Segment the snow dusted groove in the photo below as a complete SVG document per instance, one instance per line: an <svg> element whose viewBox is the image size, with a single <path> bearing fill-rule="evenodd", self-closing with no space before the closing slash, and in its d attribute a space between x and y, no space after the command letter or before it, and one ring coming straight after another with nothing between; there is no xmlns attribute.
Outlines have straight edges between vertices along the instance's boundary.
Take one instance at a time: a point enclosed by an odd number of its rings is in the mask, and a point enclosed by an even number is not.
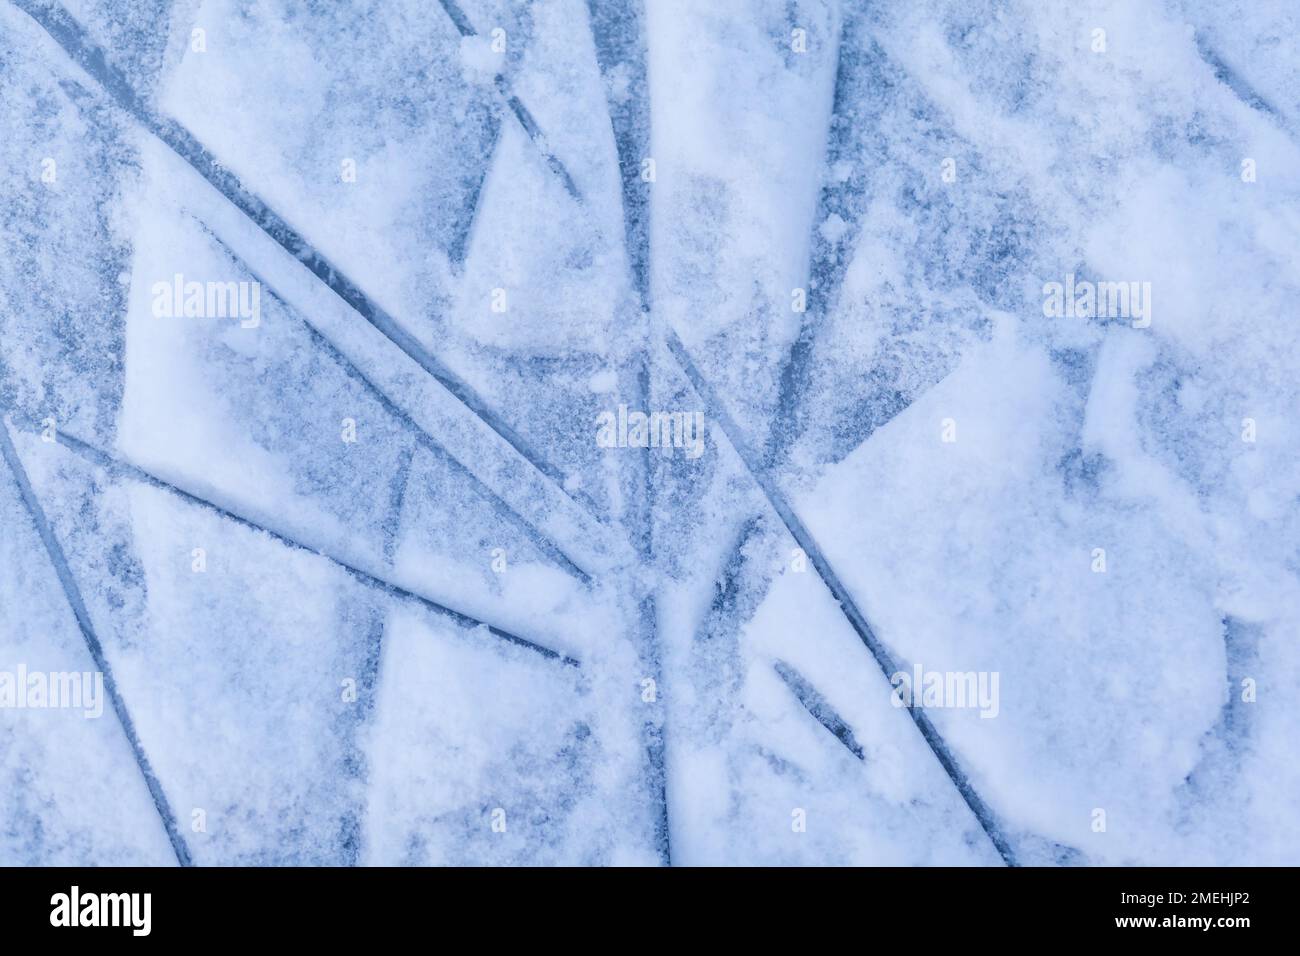
<svg viewBox="0 0 1300 956"><path fill-rule="evenodd" d="M710 638L714 635L717 625L726 621L728 617L737 607L741 598L745 574L749 564L744 549L761 534L765 524L762 515L754 514L746 520L737 534L733 545L728 551L728 560L715 580L715 595L708 611L705 624L700 628L700 633Z"/></svg>
<svg viewBox="0 0 1300 956"><path fill-rule="evenodd" d="M368 783L369 755L358 736L371 722L380 691L384 642L389 611L377 600L368 613L370 624L365 637L366 652L358 678L365 694L359 695L359 713L346 723L346 766L356 777ZM415 449L407 449L393 479L385 526L384 556L391 562L395 548L396 530L404 506ZM349 867L362 865L365 799L346 812L342 846Z"/></svg>
<svg viewBox="0 0 1300 956"><path fill-rule="evenodd" d="M664 865L671 866L671 846L667 799L667 775L665 733L666 717L663 704L657 698L642 725L649 767L650 787L655 796L657 812L655 840L656 849ZM655 562L653 529L656 513L657 490L654 484L650 449L646 447L638 457L643 490L636 513L636 520L641 533L635 536L635 543L643 565L654 567ZM662 686L662 657L655 595L653 590L641 599L639 609L641 652L645 667L656 686ZM647 352L642 350L638 379L638 399L642 408L651 407L650 361Z"/></svg>
<svg viewBox="0 0 1300 956"><path fill-rule="evenodd" d="M728 553L730 557L715 582L715 596L700 634L706 639L712 639L719 625L737 617L737 611L746 618L752 614L752 602L762 597L752 595L747 598L742 590L745 578L751 574L750 563L744 551L750 542L763 536L764 519L756 514L745 522ZM802 674L785 660L775 659L773 667L778 675L809 714L836 737L854 756L865 763L866 758L849 725L834 709L824 695ZM765 581L760 590L766 592L767 586Z"/></svg>
<svg viewBox="0 0 1300 956"><path fill-rule="evenodd" d="M456 236L448 251L450 260L458 267L463 265L479 207L482 191L490 166L489 162L484 164L471 199L470 214L467 218L465 229ZM453 0L440 0L442 7L462 37L478 36L467 16ZM500 136L500 124L492 113L493 132L491 137L494 151ZM563 177L567 179L567 171Z"/></svg>
<svg viewBox="0 0 1300 956"><path fill-rule="evenodd" d="M386 624L386 610L377 606L372 614L370 627L366 635L366 652L358 682L364 691L364 700L359 694L360 712L349 724L345 755L345 765L354 776L363 781L363 786L368 785L369 756L358 735L369 725L374 713L376 700L380 692L379 679L382 669L382 658ZM362 866L364 822L366 801L365 796L345 813L342 846L347 866Z"/></svg>
<svg viewBox="0 0 1300 956"><path fill-rule="evenodd" d="M652 408L651 354L654 338L649 280L649 197L639 175L641 159L648 155L650 127L643 0L587 0L589 24L602 80L617 66L631 68L630 86L645 91L643 97L629 97L621 104L605 98L619 163L626 253L639 312L632 318L643 322L649 338L638 356L636 374L638 408ZM655 845L662 864L672 866L668 803L664 705L656 699L643 723L642 734L647 757L649 782L656 806ZM642 492L634 519L639 530L633 541L643 565L654 566L653 525L656 515L652 457L647 447L638 458ZM661 683L662 663L655 598L652 592L638 602L639 652L643 666L658 687Z"/></svg>
<svg viewBox="0 0 1300 956"><path fill-rule="evenodd" d="M414 449L407 449L402 455L397 471L393 478L388 514L383 524L384 535L383 552L385 557L390 563L394 560L401 514L405 506L406 497L409 487L410 473L414 458ZM448 459L454 462L449 454Z"/></svg>
<svg viewBox="0 0 1300 956"><path fill-rule="evenodd" d="M570 196L578 202L582 202L583 198L576 185L565 167L549 148L544 135L530 112L518 97L510 89L508 81L502 76L498 75L495 82L496 89L503 98L541 154L551 171L558 177Z"/></svg>
<svg viewBox="0 0 1300 956"><path fill-rule="evenodd" d="M415 337L262 200L240 184L237 177L220 166L214 156L185 127L150 110L120 72L109 64L104 52L93 43L79 23L59 4L27 0L10 0L19 9L28 15L121 107L190 166L248 218L425 371L543 475L555 483L562 494L574 501L565 487L565 474L549 463L462 379L434 356Z"/></svg>
<svg viewBox="0 0 1300 956"><path fill-rule="evenodd" d="M466 628L484 628L496 638L527 649L568 666L579 667L581 663L576 659L440 603L376 575L327 552L300 541L289 535L233 511L199 495L186 490L139 467L61 430L55 433L57 441L83 458L103 468L115 476L129 478L168 492L181 499L248 529L266 534L283 545L321 557L341 568L358 581L392 596L413 602Z"/></svg>
<svg viewBox="0 0 1300 956"><path fill-rule="evenodd" d="M865 763L866 759L863 749L856 739L849 724L836 712L823 695L812 686L803 675L785 661L779 659L774 662L774 670L810 715L828 731L859 760Z"/></svg>
<svg viewBox="0 0 1300 956"><path fill-rule="evenodd" d="M162 786L145 753L126 703L119 690L66 557L46 517L8 432L9 421L0 421L0 453L8 465L79 627L95 666L102 675L105 690L109 697L178 862L182 866L193 866L193 861L189 848L179 831L175 817Z"/></svg>
<svg viewBox="0 0 1300 956"><path fill-rule="evenodd" d="M763 454L763 462L770 468L792 443L799 429L800 403L797 396L807 383L808 368L816 335L815 318L824 315L844 270L842 265L832 287L831 267L820 261L817 252L817 224L825 219L829 196L835 187L827 181L820 191L818 205L813 221L806 307L797 337L779 377L779 391ZM824 166L829 171L841 145L836 138L835 120L847 88L846 73L849 68L843 55L845 23L841 21L836 39L836 68Z"/></svg>
<svg viewBox="0 0 1300 956"><path fill-rule="evenodd" d="M1211 45L1209 38L1204 30L1196 30L1194 39L1197 51L1202 60L1211 67L1217 80L1224 85L1247 106L1270 117L1290 136L1295 137L1295 132L1287 116L1246 81L1244 77L1224 60Z"/></svg>
<svg viewBox="0 0 1300 956"><path fill-rule="evenodd" d="M456 471L467 477L487 495L499 513L506 513L517 519L529 533L529 539L549 557L589 588L593 582L591 574L576 564L559 545L536 528L466 467L408 414L335 346L333 342L302 313L285 299L253 266L241 257L204 223L196 219L196 223L238 266L248 272L280 306L299 319L314 342L352 379L360 384L381 406L410 432L421 446L437 457L451 463Z"/></svg>
<svg viewBox="0 0 1300 956"><path fill-rule="evenodd" d="M365 692L358 695L358 713L343 720L345 744L345 767L354 778L361 781L364 790L369 782L369 754L360 737L372 720L380 693L384 646L389 610L377 599L364 616L369 622L365 632L365 654L358 677L358 685ZM392 479L385 524L384 557L392 562L396 545L396 530L405 502L415 450L409 447L403 454L399 465ZM355 867L363 865L366 802L364 797L345 812L341 843L347 866Z"/></svg>
<svg viewBox="0 0 1300 956"><path fill-rule="evenodd" d="M459 32L466 37L472 37L478 35L469 18L454 0L439 0L440 4Z"/></svg>
<svg viewBox="0 0 1300 956"><path fill-rule="evenodd" d="M853 187L828 178L823 182L811 227L806 306L798 334L781 371L776 407L762 452L766 467L776 467L806 428L808 414L803 396L808 394L814 347L817 343L821 323L834 305L849 265L849 258L842 253L831 255L836 245L821 238L819 226L832 214L846 213L857 196ZM853 123L837 123L835 118L851 113L850 98L875 69L892 66L884 49L862 26L862 11L855 11L842 19L837 32L836 69L823 169L828 171L841 162L862 162L857 154L864 149L864 137ZM853 223L848 234L856 238L859 231Z"/></svg>
<svg viewBox="0 0 1300 956"><path fill-rule="evenodd" d="M812 222L806 308L798 334L781 371L776 407L761 455L767 468L774 468L783 460L806 427L807 412L802 396L808 394L813 353L820 331L820 325L835 303L850 261L841 253L829 262L827 252L835 246L820 238L819 225L829 216L847 211L855 194L853 188L827 180L820 189L818 204ZM863 149L863 139L852 124L836 124L836 117L849 112L848 98L875 69L900 70L873 36L863 29L860 11L844 19L837 34L836 72L823 169L829 170L842 161L854 162L855 154ZM848 234L856 237L859 230L852 225ZM907 405L893 413L901 414ZM864 443L870 432L861 438Z"/></svg>
<svg viewBox="0 0 1300 956"><path fill-rule="evenodd" d="M649 276L649 192L641 181L641 160L649 156L649 110L639 106L635 97L629 96L621 102L612 102L607 95L606 100L618 152L626 252L631 268L634 285L646 309L650 303ZM588 13L599 67L603 79L614 68L622 65L630 68L628 88L648 89L642 0L619 3L608 0L587 0Z"/></svg>
<svg viewBox="0 0 1300 956"><path fill-rule="evenodd" d="M825 557L819 546L777 487L769 469L763 467L710 385L702 376L674 330L668 329L668 345L707 408L709 416L719 424L731 445L799 546L806 554L859 637L875 659L887 679L893 674L910 668L901 667L890 652L878 638ZM924 739L1006 863L1012 866L1016 865L1014 855L994 815L975 790L940 733L921 708L911 707L906 709Z"/></svg>
<svg viewBox="0 0 1300 956"><path fill-rule="evenodd" d="M672 866L671 844L668 812L665 725L662 703L657 698L655 703L644 705L652 709L641 725L648 766L648 785L654 800L654 842L656 852L664 866ZM642 643L649 660L650 676L657 687L662 685L661 659L658 650L658 621L654 595L646 595L638 605Z"/></svg>
<svg viewBox="0 0 1300 956"><path fill-rule="evenodd" d="M490 163L484 165L474 185L472 195L468 203L469 211L462 229L458 229L447 249L449 260L457 270L463 270L471 239L481 204L483 190L490 167ZM495 147L500 137L500 121L493 120L491 138Z"/></svg>
<svg viewBox="0 0 1300 956"><path fill-rule="evenodd" d="M497 74L494 86L542 155L548 166L561 182L571 197L580 203L583 198L567 169L548 147L543 133L530 112L511 88L509 83L503 75ZM441 6L463 37L475 37L479 35L468 17L454 0L439 0Z"/></svg>

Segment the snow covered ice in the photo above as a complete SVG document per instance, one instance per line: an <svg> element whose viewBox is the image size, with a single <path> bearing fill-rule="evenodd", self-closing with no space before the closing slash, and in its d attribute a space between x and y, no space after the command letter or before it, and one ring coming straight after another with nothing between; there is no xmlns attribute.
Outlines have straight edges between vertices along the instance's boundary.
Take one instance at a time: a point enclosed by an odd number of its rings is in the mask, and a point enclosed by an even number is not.
<svg viewBox="0 0 1300 956"><path fill-rule="evenodd" d="M902 0L347 0L0 0L0 864L685 865L1300 864L1300 11L1292 2ZM64 674L101 675L105 700L97 717L53 692Z"/></svg>

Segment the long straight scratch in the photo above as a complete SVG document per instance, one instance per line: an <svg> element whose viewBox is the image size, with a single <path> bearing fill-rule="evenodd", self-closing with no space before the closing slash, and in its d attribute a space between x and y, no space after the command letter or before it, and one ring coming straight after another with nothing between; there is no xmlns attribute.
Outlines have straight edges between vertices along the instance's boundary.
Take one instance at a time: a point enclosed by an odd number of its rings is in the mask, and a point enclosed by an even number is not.
<svg viewBox="0 0 1300 956"><path fill-rule="evenodd" d="M667 334L669 348L741 460L795 541L804 551L862 642L870 652L887 679L902 669L890 651L876 635L847 589L840 580L818 544L779 489L772 474L759 460L707 381L703 377L675 332L670 329ZM922 709L912 706L906 710L925 741L1007 865L1016 866L1014 854L994 814L976 791L943 737Z"/></svg>
<svg viewBox="0 0 1300 956"><path fill-rule="evenodd" d="M440 361L391 315L263 200L243 186L236 176L221 166L211 152L181 124L155 114L120 72L109 64L105 52L95 45L81 25L59 4L24 0L10 0L28 15L125 111L175 153L268 236L289 253L357 313L409 357L530 464L558 487L560 493L573 500L565 486L566 478L502 418L471 385Z"/></svg>
<svg viewBox="0 0 1300 956"><path fill-rule="evenodd" d="M377 575L323 549L303 542L289 534L248 517L166 480L142 468L98 448L62 430L55 433L58 443L113 475L132 479L165 491L185 501L248 529L265 534L283 545L324 558L364 584L396 597L413 602L466 628L483 628L495 638L527 649L568 666L579 667L581 663L576 659L436 601Z"/></svg>
<svg viewBox="0 0 1300 956"><path fill-rule="evenodd" d="M451 464L456 471L471 481L488 497L494 507L518 520L524 527L534 545L588 587L592 584L591 574L576 563L557 542L547 536L488 486L427 431L376 383L348 358L320 328L290 302L266 279L202 221L194 219L200 229L241 268L253 277L271 297L300 321L314 343L334 361L348 377L355 381L394 418L402 424L426 450Z"/></svg>
<svg viewBox="0 0 1300 956"><path fill-rule="evenodd" d="M128 708L119 689L68 562L32 486L8 431L8 423L0 420L0 455L7 463L83 637L84 641L97 669L103 676L104 687L127 740L178 862L182 866L192 866L193 862L189 848L179 831L175 817L161 784L146 755Z"/></svg>

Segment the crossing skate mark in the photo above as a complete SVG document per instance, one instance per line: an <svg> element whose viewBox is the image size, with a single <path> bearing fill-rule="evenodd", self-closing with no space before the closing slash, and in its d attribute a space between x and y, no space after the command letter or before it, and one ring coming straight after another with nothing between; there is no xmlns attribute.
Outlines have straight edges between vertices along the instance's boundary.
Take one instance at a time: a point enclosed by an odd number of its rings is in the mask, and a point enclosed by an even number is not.
<svg viewBox="0 0 1300 956"><path fill-rule="evenodd" d="M806 308L798 333L780 368L776 407L760 453L769 469L788 463L795 443L810 429L818 393L813 389L818 350L835 345L825 338L837 329L828 321L843 292L845 276L862 239L863 226L872 202L880 195L881 185L864 171L898 163L914 177L919 172L914 159L900 158L876 132L883 118L905 112L920 118L925 136L941 139L950 150L965 149L978 156L980 151L955 130L951 116L882 48L859 15L849 14L841 27L824 165L830 174L822 184L810 235ZM843 446L857 447L950 373L951 369L939 371L937 378L900 387L890 366L900 355L891 349L877 358L867 372L868 381L855 407L838 412L836 428L851 420ZM991 299L988 286L977 275L965 278L972 295L992 308L1005 311L1005 304ZM822 226L834 217L843 223L843 236L823 236ZM1002 181L998 196L1015 194L1017 184Z"/></svg>
<svg viewBox="0 0 1300 956"><path fill-rule="evenodd" d="M583 198L567 169L549 148L544 135L531 113L512 89L504 74L498 73L494 86L533 143L552 172L561 182L570 196L580 203ZM454 0L438 0L444 10L463 37L476 37L478 34L469 18Z"/></svg>
<svg viewBox="0 0 1300 956"><path fill-rule="evenodd" d="M464 229L458 230L448 247L449 260L458 268L463 267L470 239L479 210L483 187L491 164L491 157L499 143L501 131L499 119L491 110L489 114L491 127L489 139L492 144L488 159L482 165L473 185L467 206L469 210ZM453 0L440 0L442 8L462 37L477 35L467 16Z"/></svg>
<svg viewBox="0 0 1300 956"><path fill-rule="evenodd" d="M117 477L128 478L168 492L179 498L249 530L263 533L287 547L326 559L363 584L387 594L416 604L465 628L484 628L497 639L535 652L546 658L574 667L581 666L578 660L433 600L361 568L320 548L301 542L291 535L244 516L207 498L183 488L123 459L102 450L64 431L57 431L56 436L58 443Z"/></svg>
<svg viewBox="0 0 1300 956"><path fill-rule="evenodd" d="M762 465L709 384L700 373L674 331L668 329L668 346L704 403L709 415L719 426L789 532L808 557L851 625L887 678L903 669L874 632L825 557L820 547L777 487L771 472ZM921 735L1006 863L1015 866L1015 858L994 815L977 793L944 740L922 709L913 707L906 709Z"/></svg>
<svg viewBox="0 0 1300 956"><path fill-rule="evenodd" d="M642 1L588 0L587 9L600 72L605 79L616 67L627 72L628 88L642 91L641 96L628 96L621 104L606 98L619 163L626 253L639 311L637 318L644 323L651 337L637 358L636 378L639 407L652 407L651 352L654 344L649 277L648 187L640 178L640 162L648 155L649 116ZM662 703L656 699L642 726L650 789L655 803L655 846L661 862L668 867L672 864L664 735L666 722ZM646 448L638 458L641 487L635 519L634 544L643 567L653 567L655 559L653 541L655 486L650 448ZM639 651L642 663L657 686L661 686L662 661L655 596L650 592L639 601Z"/></svg>
<svg viewBox="0 0 1300 956"><path fill-rule="evenodd" d="M120 691L66 557L42 508L8 432L9 423L0 420L0 454L5 459L68 602L96 668L103 676L103 684L127 740L178 862L182 866L193 866L191 853L179 831L176 819L159 780L148 759L125 701Z"/></svg>
<svg viewBox="0 0 1300 956"><path fill-rule="evenodd" d="M508 82L503 75L498 75L495 82L496 89L502 97L540 153L553 174L557 176L571 197L580 202L582 197L575 183L565 167L549 148L545 141L545 137L531 113L516 94L510 91Z"/></svg>
<svg viewBox="0 0 1300 956"><path fill-rule="evenodd" d="M196 218L195 223L229 256L236 266L251 275L282 308L298 319L314 343L334 361L352 380L356 382L415 438L416 442L440 460L447 462L456 472L467 478L487 496L495 511L517 520L524 528L531 542L566 571L590 587L593 581L590 573L580 567L554 542L499 496L426 431L358 367L333 344L332 340L280 294L277 289L205 224Z"/></svg>
<svg viewBox="0 0 1300 956"><path fill-rule="evenodd" d="M60 5L32 0L10 0L36 22L116 103L190 166L250 220L418 365L532 466L551 481L566 498L575 501L565 488L565 476L509 425L467 382L436 358L417 339L258 196L243 187L236 176L222 167L204 145L179 123L154 114L81 27Z"/></svg>
<svg viewBox="0 0 1300 956"><path fill-rule="evenodd" d="M823 325L841 288L851 259L847 253L860 231L857 223L865 193L852 176L841 181L833 176L823 181L812 226L806 305L799 332L780 371L776 409L762 450L763 460L770 468L782 460L808 425L807 396L811 394L812 357ZM864 87L878 88L883 96L892 90L897 81L883 49L864 29L858 14L849 13L841 25L836 50L836 68L823 168L829 171L844 161L857 170L877 160L862 116L861 91ZM819 225L835 214L849 225L845 235L833 241L823 236Z"/></svg>
<svg viewBox="0 0 1300 956"><path fill-rule="evenodd" d="M803 524L781 494L767 468L761 464L671 327L664 330L668 348L715 420L719 423L741 460L797 543L803 548L858 635L888 677L899 670L887 649L881 644ZM1014 866L1014 857L994 817L972 786L929 718L920 709L908 709L916 727L1005 862ZM603 75L625 62L629 34L638 37L635 53L645 49L635 25L635 13L624 9L602 7L603 0L588 0L600 69ZM614 130L624 174L624 217L644 215L647 206L635 194L636 187L628 176L629 158L636 155L636 130L648 130L648 122L640 123L611 107L611 124L621 115L625 116ZM649 237L643 223L640 227L626 226L627 236ZM596 31L621 38L617 45ZM648 297L648 269L643 279ZM636 256L629 251L629 258L636 262ZM648 265L648 251L642 261Z"/></svg>
<svg viewBox="0 0 1300 956"><path fill-rule="evenodd" d="M373 605L365 610L365 655L357 678L359 707L347 709L343 722L346 743L345 769L365 787L368 782L369 769L368 756L358 736L371 719L378 696L388 609L376 600ZM384 556L391 562L394 555L415 450L414 446L408 446L392 479L389 503L384 521L385 533ZM344 813L339 840L348 866L358 866L362 861L365 803L363 799Z"/></svg>
<svg viewBox="0 0 1300 956"><path fill-rule="evenodd" d="M813 687L795 668L779 659L774 662L774 670L810 715L828 731L859 760L865 763L866 759L863 749L856 740L851 728L833 708L822 694Z"/></svg>

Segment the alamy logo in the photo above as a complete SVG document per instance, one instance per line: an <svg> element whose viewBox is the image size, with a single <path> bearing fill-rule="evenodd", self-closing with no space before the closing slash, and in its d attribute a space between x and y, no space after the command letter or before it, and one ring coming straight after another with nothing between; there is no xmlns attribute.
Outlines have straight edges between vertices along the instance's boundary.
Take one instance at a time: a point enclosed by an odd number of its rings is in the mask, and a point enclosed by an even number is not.
<svg viewBox="0 0 1300 956"><path fill-rule="evenodd" d="M1132 318L1132 328L1148 328L1151 323L1151 283L1147 281L1093 282L1086 280L1076 282L1075 274L1069 273L1065 282L1046 282L1043 287L1043 315L1050 318Z"/></svg>
<svg viewBox="0 0 1300 956"><path fill-rule="evenodd" d="M82 709L85 719L99 718L103 713L104 699L103 674L99 672L54 672L28 671L25 664L19 664L16 672L0 671L0 709Z"/></svg>
<svg viewBox="0 0 1300 956"><path fill-rule="evenodd" d="M891 703L897 708L979 708L981 718L995 718L999 712L999 672L972 672L926 671L918 664L910 673L903 671L896 672L889 678L892 686Z"/></svg>
<svg viewBox="0 0 1300 956"><path fill-rule="evenodd" d="M185 281L183 274L177 273L170 282L164 281L155 282L150 289L153 297L152 312L155 317L240 318L241 328L257 328L260 324L260 283L253 281Z"/></svg>
<svg viewBox="0 0 1300 956"><path fill-rule="evenodd" d="M627 404L620 404L617 412L605 411L598 415L597 445L602 448L658 448L666 455L671 455L673 448L682 449L688 459L698 459L704 450L704 412L655 412L648 414L637 411L629 412Z"/></svg>
<svg viewBox="0 0 1300 956"><path fill-rule="evenodd" d="M130 927L136 937L148 936L151 931L151 893L81 893L78 886L73 885L68 893L58 893L51 897L50 924L55 927Z"/></svg>

